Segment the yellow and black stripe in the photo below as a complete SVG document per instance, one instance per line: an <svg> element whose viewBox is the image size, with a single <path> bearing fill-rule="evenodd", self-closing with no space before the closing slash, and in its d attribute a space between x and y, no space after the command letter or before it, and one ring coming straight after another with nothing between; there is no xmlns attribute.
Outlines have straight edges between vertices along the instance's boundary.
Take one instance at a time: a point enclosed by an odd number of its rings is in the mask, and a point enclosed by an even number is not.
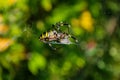
<svg viewBox="0 0 120 80"><path fill-rule="evenodd" d="M54 33L51 29L50 31L42 33L40 36L40 40L43 40L47 38L48 40L49 38L49 36L54 35Z"/></svg>

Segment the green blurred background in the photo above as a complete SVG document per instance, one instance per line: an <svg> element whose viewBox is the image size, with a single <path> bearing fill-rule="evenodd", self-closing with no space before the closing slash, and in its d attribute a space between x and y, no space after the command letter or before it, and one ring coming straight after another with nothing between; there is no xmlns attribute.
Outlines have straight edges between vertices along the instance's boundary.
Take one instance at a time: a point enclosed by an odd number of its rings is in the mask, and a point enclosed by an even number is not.
<svg viewBox="0 0 120 80"><path fill-rule="evenodd" d="M61 0L0 0L0 80L120 80L120 1L118 0ZM51 25L61 21L65 21L72 25L70 29L72 34L79 40L79 46L73 45L54 45L57 47L62 47L55 51L51 49L48 45L43 43L39 41L40 34L47 30L52 28Z"/></svg>

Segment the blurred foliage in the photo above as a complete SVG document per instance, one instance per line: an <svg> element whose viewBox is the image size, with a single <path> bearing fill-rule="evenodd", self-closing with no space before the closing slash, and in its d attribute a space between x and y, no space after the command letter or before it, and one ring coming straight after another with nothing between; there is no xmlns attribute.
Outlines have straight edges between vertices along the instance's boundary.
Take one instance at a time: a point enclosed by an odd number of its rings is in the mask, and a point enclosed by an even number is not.
<svg viewBox="0 0 120 80"><path fill-rule="evenodd" d="M0 80L91 80L120 80L120 23L119 25L120 19L120 0L107 0L109 1L101 0L63 0L7 0L0 0ZM79 40L79 45L55 45L62 48L56 50L52 50L47 44L40 42L38 38L40 34L49 29L53 29L51 25L61 21L65 21L71 24L70 32Z"/></svg>

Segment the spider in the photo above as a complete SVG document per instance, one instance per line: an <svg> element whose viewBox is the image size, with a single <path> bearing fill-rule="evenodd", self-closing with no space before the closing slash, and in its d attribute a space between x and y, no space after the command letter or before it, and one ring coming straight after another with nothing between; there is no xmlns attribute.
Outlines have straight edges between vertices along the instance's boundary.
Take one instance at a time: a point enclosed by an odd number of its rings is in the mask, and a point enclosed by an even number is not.
<svg viewBox="0 0 120 80"><path fill-rule="evenodd" d="M43 33L43 34L40 35L39 40L45 43L49 44L49 45L52 49L56 50L57 49L53 47L52 44L74 44L78 43L78 40L73 36L69 33L69 28L72 27L68 24L64 22L59 22L54 25L51 26L53 26L53 30L48 31ZM61 27L64 27L62 26L67 26L68 30L68 32L63 32L61 29ZM69 39L71 38L76 42L74 43Z"/></svg>

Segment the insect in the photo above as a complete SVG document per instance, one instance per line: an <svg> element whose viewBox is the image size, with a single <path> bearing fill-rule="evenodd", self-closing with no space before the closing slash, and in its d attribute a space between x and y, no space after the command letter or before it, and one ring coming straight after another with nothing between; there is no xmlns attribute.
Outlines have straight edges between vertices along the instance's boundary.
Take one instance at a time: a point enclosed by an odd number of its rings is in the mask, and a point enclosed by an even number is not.
<svg viewBox="0 0 120 80"><path fill-rule="evenodd" d="M39 40L45 43L49 44L49 45L52 49L56 50L57 49L53 47L52 44L71 44L75 44L79 42L78 41L75 37L70 34L69 29L69 28L72 26L65 22L59 22L54 25L52 25L53 27L53 29L49 31L45 32L44 33L40 35ZM61 30L61 27L63 27L66 26L68 30L68 32L65 32ZM69 39L72 39L76 42L74 43Z"/></svg>

